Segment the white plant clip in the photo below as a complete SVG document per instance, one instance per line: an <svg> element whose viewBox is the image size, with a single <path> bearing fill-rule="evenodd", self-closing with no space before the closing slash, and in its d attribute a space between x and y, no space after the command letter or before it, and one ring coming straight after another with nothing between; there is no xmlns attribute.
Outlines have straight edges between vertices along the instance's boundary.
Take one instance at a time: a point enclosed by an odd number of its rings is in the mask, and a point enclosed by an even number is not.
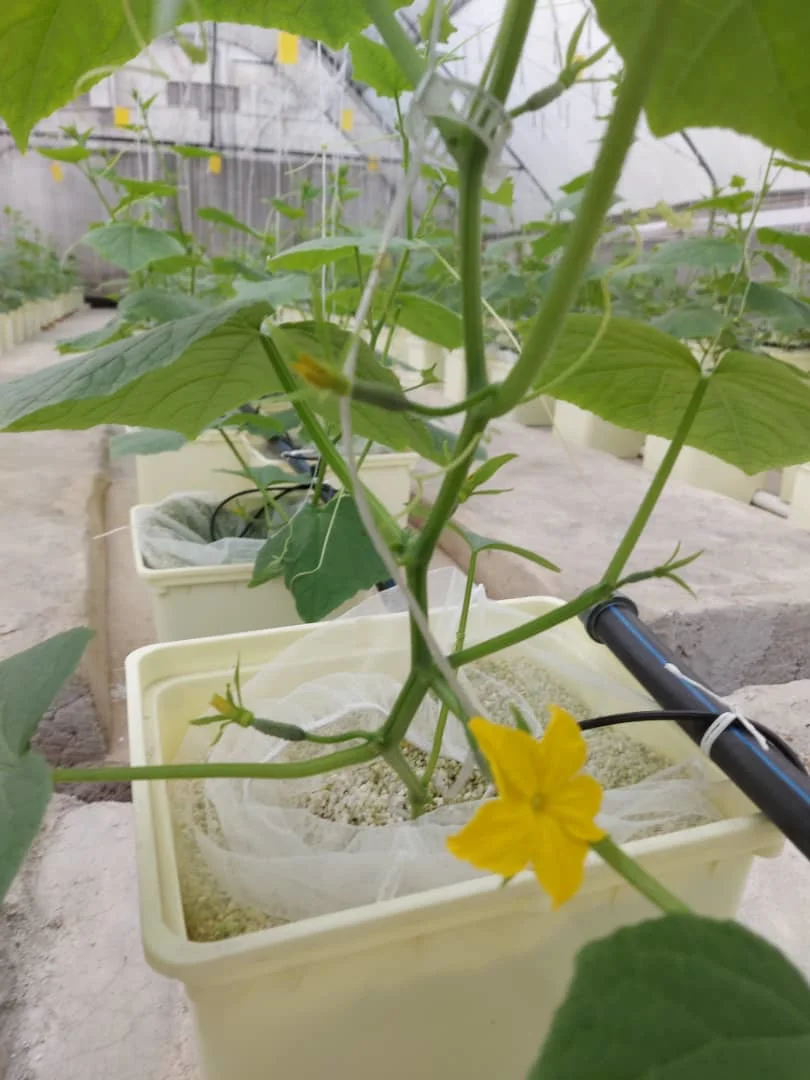
<svg viewBox="0 0 810 1080"><path fill-rule="evenodd" d="M410 105L406 122L410 137L425 146L425 156L449 165L450 156L445 148L444 141L436 126L436 120L445 120L474 134L487 147L488 157L484 180L491 186L497 186L501 179L500 158L504 147L512 132L512 121L503 104L476 85L429 70L417 87Z"/></svg>

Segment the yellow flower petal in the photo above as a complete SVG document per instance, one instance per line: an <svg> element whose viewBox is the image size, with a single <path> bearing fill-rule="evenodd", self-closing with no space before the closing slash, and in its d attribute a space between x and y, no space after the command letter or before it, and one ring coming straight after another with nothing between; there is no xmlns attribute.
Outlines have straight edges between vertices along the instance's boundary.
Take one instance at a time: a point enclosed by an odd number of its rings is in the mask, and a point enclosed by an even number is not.
<svg viewBox="0 0 810 1080"><path fill-rule="evenodd" d="M587 747L578 724L566 710L552 705L550 721L536 750L537 768L541 777L541 786L536 790L545 795L551 795L565 786L584 766L587 756Z"/></svg>
<svg viewBox="0 0 810 1080"><path fill-rule="evenodd" d="M589 844L572 839L552 817L544 815L536 815L536 825L534 830L531 862L539 884L549 895L555 909L572 898L580 887L584 876L584 865L589 849Z"/></svg>
<svg viewBox="0 0 810 1080"><path fill-rule="evenodd" d="M605 837L605 832L595 824L594 820L601 806L603 790L597 780L591 776L583 774L573 778L561 789L546 798L543 809L545 813L559 823L571 837L584 842L595 842Z"/></svg>
<svg viewBox="0 0 810 1080"><path fill-rule="evenodd" d="M539 777L535 762L539 744L530 734L492 722L480 717L475 717L470 722L470 729L492 770L494 780L499 794L506 799L522 799L529 802L539 790Z"/></svg>
<svg viewBox="0 0 810 1080"><path fill-rule="evenodd" d="M477 868L510 878L528 865L533 842L533 822L530 812L522 805L501 798L486 802L479 807L471 821L457 834L448 838L446 847L454 856L470 863Z"/></svg>

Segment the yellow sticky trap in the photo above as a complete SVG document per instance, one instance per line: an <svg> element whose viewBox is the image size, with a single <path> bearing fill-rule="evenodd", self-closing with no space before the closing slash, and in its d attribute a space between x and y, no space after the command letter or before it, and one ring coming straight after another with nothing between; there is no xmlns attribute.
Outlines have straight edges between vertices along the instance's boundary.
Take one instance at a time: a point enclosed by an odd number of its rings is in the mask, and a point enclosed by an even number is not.
<svg viewBox="0 0 810 1080"><path fill-rule="evenodd" d="M343 132L350 133L353 131L354 123L354 115L352 109L343 109L341 112L341 118L340 127Z"/></svg>
<svg viewBox="0 0 810 1080"><path fill-rule="evenodd" d="M218 155L213 155L208 158L208 172L213 175L220 175L222 168L222 160L221 156L217 154Z"/></svg>
<svg viewBox="0 0 810 1080"><path fill-rule="evenodd" d="M380 164L379 158L375 157L369 157L367 163L369 172L374 173L378 172Z"/></svg>
<svg viewBox="0 0 810 1080"><path fill-rule="evenodd" d="M117 127L124 127L130 125L130 111L128 107L119 106L115 106L114 111L114 125Z"/></svg>
<svg viewBox="0 0 810 1080"><path fill-rule="evenodd" d="M62 166L57 162L51 162L49 168L50 173L53 179L57 183L61 183L64 178L64 172Z"/></svg>
<svg viewBox="0 0 810 1080"><path fill-rule="evenodd" d="M298 35L282 31L278 31L277 56L277 62L283 65L294 65L298 63L299 57L299 40Z"/></svg>

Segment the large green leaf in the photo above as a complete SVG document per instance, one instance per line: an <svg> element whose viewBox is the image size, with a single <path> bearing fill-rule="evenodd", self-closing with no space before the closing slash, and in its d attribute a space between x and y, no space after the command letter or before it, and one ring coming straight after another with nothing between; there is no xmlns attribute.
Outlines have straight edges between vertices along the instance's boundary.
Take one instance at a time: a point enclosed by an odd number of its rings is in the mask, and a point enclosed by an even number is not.
<svg viewBox="0 0 810 1080"><path fill-rule="evenodd" d="M209 20L277 28L320 40L337 49L370 22L363 0L178 0L168 5L162 0L130 0L127 4L102 0L3 0L0 10L0 112L22 150L34 125L108 74L110 68L126 62L142 51L144 43L178 25ZM391 6L401 6L401 0Z"/></svg>
<svg viewBox="0 0 810 1080"><path fill-rule="evenodd" d="M654 328L623 318L613 318L604 327L602 318L595 315L572 315L566 319L562 332L535 385L625 427L671 436L687 404L699 375L699 365L686 346Z"/></svg>
<svg viewBox="0 0 810 1080"><path fill-rule="evenodd" d="M351 54L353 79L367 85L382 97L394 98L405 92L413 89L413 85L386 46L378 43L362 35L356 35L349 43Z"/></svg>
<svg viewBox="0 0 810 1080"><path fill-rule="evenodd" d="M394 412L364 403L354 402L352 409L355 434L399 451L412 450L434 461L445 462L448 458L448 447L438 433L419 418L403 412ZM303 322L272 328L269 334L287 363L294 363L303 353L326 362L343 363L352 335L333 324L324 324L319 335L316 323ZM402 387L393 371L382 364L376 354L364 341L359 346L356 372L358 379L402 393ZM313 408L328 421L339 427L339 399L332 394L304 388L301 392L308 397ZM328 334L329 349L325 349L322 334Z"/></svg>
<svg viewBox="0 0 810 1080"><path fill-rule="evenodd" d="M713 338L722 331L725 321L723 313L707 306L693 305L674 308L654 320L654 326L665 333L686 341L700 339Z"/></svg>
<svg viewBox="0 0 810 1080"><path fill-rule="evenodd" d="M682 267L699 270L728 270L739 264L743 253L740 246L732 240L713 237L696 237L670 241L660 246L649 258L650 264L660 267Z"/></svg>
<svg viewBox="0 0 810 1080"><path fill-rule="evenodd" d="M184 248L177 239L164 231L129 222L115 222L91 230L82 238L82 242L91 247L106 260L132 273L141 269L158 260L184 254Z"/></svg>
<svg viewBox="0 0 810 1080"><path fill-rule="evenodd" d="M132 322L149 321L162 324L200 313L207 309L207 305L198 298L185 294L168 291L156 288L144 288L127 294L118 304L118 315Z"/></svg>
<svg viewBox="0 0 810 1080"><path fill-rule="evenodd" d="M44 758L30 750L30 742L37 725L61 687L75 669L92 635L91 631L82 628L65 632L25 651L0 662L0 902L5 895L39 829L52 789L50 769Z"/></svg>
<svg viewBox="0 0 810 1080"><path fill-rule="evenodd" d="M185 437L177 432L167 430L143 428L113 436L110 440L109 449L110 459L114 461L132 455L150 455L176 451L182 448L188 441Z"/></svg>
<svg viewBox="0 0 810 1080"><path fill-rule="evenodd" d="M306 505L290 518L290 524L267 541L257 557L251 585L258 585L282 574L286 585L293 595L298 613L305 622L314 622L322 619L362 590L370 588L388 577L385 567L368 538L354 502L349 496L342 495L321 506Z"/></svg>
<svg viewBox="0 0 810 1080"><path fill-rule="evenodd" d="M670 0L668 16L660 32L665 35L663 54L659 59L646 107L648 121L653 133L661 137L691 127L726 127L750 135L799 159L810 157L810 94L808 90L807 56L810 45L810 4L791 0ZM593 0L600 23L625 59L635 51L639 28L643 23L649 0Z"/></svg>
<svg viewBox="0 0 810 1080"><path fill-rule="evenodd" d="M797 1080L806 1075L810 1049L810 989L801 974L773 947L736 923L673 915L627 928L583 948L577 959L574 978L537 1061L528 1080L746 1080Z"/></svg>
<svg viewBox="0 0 810 1080"><path fill-rule="evenodd" d="M222 415L252 399L281 390L262 345L259 327L271 308L266 304L230 304L159 327L23 377L5 382L0 388L0 430L82 429L104 422L171 429L192 438Z"/></svg>
<svg viewBox="0 0 810 1080"><path fill-rule="evenodd" d="M387 308L385 322L389 325L395 324L411 332L416 336L450 350L460 348L463 343L463 322L459 315L441 303L418 294L399 292L394 303ZM361 299L361 289L343 289L333 292L332 298L339 310L345 313L354 313ZM375 317L382 316L385 298L381 291L375 294L372 312Z"/></svg>
<svg viewBox="0 0 810 1080"><path fill-rule="evenodd" d="M766 317L775 328L788 333L802 329L810 328L810 304L792 296L770 285L754 282L750 282L746 296L746 310Z"/></svg>
<svg viewBox="0 0 810 1080"><path fill-rule="evenodd" d="M810 384L795 368L771 357L734 351L725 355L712 379L688 442L738 466L751 475L766 469L778 468L810 460Z"/></svg>
<svg viewBox="0 0 810 1080"><path fill-rule="evenodd" d="M84 146L76 144L64 147L48 148L37 148L37 153L50 160L68 163L77 163L90 157L92 152Z"/></svg>
<svg viewBox="0 0 810 1080"><path fill-rule="evenodd" d="M801 260L806 262L810 261L810 236L802 233L784 231L768 227L764 227L757 230L757 236L760 243L770 245L778 245L789 251Z"/></svg>
<svg viewBox="0 0 810 1080"><path fill-rule="evenodd" d="M274 307L282 307L306 301L311 297L311 288L309 280L305 275L290 274L280 275L270 279L248 281L241 279L234 281L233 286L239 300L265 301Z"/></svg>
<svg viewBox="0 0 810 1080"><path fill-rule="evenodd" d="M197 214L202 220L245 233L255 238L264 239L261 233L255 230L246 223L240 220L230 213L216 207L205 207L197 209Z"/></svg>
<svg viewBox="0 0 810 1080"><path fill-rule="evenodd" d="M536 384L537 388L573 403L623 427L671 438L700 377L700 367L686 346L651 327L621 318L611 319L605 327L600 316L572 315L567 319L562 332ZM810 385L795 368L770 357L735 351L727 353L718 365L686 441L690 445L712 454L752 474L810 460Z"/></svg>
<svg viewBox="0 0 810 1080"><path fill-rule="evenodd" d="M373 256L377 254L380 244L380 233L369 231L362 234L319 238L303 242L280 253L268 260L268 268L273 271L282 270L286 271L309 272L353 256L357 253L366 256ZM417 244L396 237L389 245L389 251L400 252Z"/></svg>

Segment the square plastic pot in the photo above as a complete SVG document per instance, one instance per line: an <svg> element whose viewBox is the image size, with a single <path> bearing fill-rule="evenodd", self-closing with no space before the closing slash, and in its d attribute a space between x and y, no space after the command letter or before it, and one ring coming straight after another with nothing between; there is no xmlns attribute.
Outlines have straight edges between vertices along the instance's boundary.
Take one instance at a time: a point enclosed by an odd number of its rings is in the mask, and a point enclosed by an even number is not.
<svg viewBox="0 0 810 1080"><path fill-rule="evenodd" d="M798 528L810 529L810 464L803 464L795 468L795 481L789 513L789 521Z"/></svg>
<svg viewBox="0 0 810 1080"><path fill-rule="evenodd" d="M398 517L402 515L411 499L411 487L414 468L419 460L419 455L411 452L393 452L391 453L370 453L363 462L360 469L360 476L364 484L393 516ZM340 485L331 470L327 470L326 477L327 482L336 487Z"/></svg>
<svg viewBox="0 0 810 1080"><path fill-rule="evenodd" d="M641 453L644 442L644 435L615 425L566 401L557 400L554 415L554 430L564 442L574 446L584 446L607 453L622 459L634 459Z"/></svg>
<svg viewBox="0 0 810 1080"><path fill-rule="evenodd" d="M754 493L765 485L765 474L748 475L741 470L709 454L692 447L684 446L681 451L671 474L672 478L699 488L715 492L744 503L750 503ZM669 440L655 436L648 436L644 445L643 464L646 471L653 472L658 468L669 445Z"/></svg>
<svg viewBox="0 0 810 1080"><path fill-rule="evenodd" d="M301 620L296 610L293 598L281 579L274 580L254 589L247 588L252 576L252 564L151 569L145 565L137 538L139 525L152 507L138 504L130 509L130 523L134 563L137 576L149 591L158 642L168 642L300 624Z"/></svg>
<svg viewBox="0 0 810 1080"><path fill-rule="evenodd" d="M205 1080L312 1080L326 1076L344 1080L411 1080L416 1074L431 1080L516 1080L526 1075L569 981L576 952L585 943L657 913L593 855L580 893L555 913L531 874L522 873L504 889L498 879L487 877L216 942L194 943L185 932L166 783L134 784L141 921L145 951L151 966L185 984L193 1015L200 1063ZM176 753L191 717L202 714L210 697L230 679L238 656L244 679L309 631L299 627L218 639L149 647L131 654L126 664L131 760L136 765L170 762ZM627 849L699 913L720 918L734 915L754 855L775 855L782 839L736 788L714 771L713 796L724 817L716 823L631 843ZM318 653L307 670L284 670L277 691L283 695L303 679L334 671L378 670L404 676L407 663L408 624L401 614L341 620L327 638L321 629ZM626 685L636 685L575 620L562 627L573 659ZM660 723L634 727L633 735L679 758L693 758L698 750L675 726ZM508 602L531 617L560 603L547 597ZM611 712L610 694L592 692L595 714Z"/></svg>
<svg viewBox="0 0 810 1080"><path fill-rule="evenodd" d="M252 483L244 477L233 475L226 470L238 470L241 466L223 438L217 430L208 430L178 450L154 454L137 455L135 461L138 501L147 504L156 503L173 494L186 491L205 491L225 497L250 488ZM246 439L240 432L230 435L245 458L254 453Z"/></svg>

